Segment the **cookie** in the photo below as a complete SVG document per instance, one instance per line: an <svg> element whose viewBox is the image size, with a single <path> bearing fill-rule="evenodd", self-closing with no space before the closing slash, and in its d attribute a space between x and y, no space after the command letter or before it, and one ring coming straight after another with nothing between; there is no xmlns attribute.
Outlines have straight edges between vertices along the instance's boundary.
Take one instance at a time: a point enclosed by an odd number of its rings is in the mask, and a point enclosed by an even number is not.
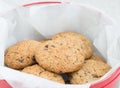
<svg viewBox="0 0 120 88"><path fill-rule="evenodd" d="M40 76L41 73L45 71L43 68L36 64L35 65L29 66L24 68L22 71L23 72L30 74L37 75L35 76Z"/></svg>
<svg viewBox="0 0 120 88"><path fill-rule="evenodd" d="M29 66L23 69L22 72L29 73L27 74L32 74L40 77L43 78L57 82L65 84L64 83L64 82L63 78L59 75L45 70L41 67L39 65L35 64L36 65Z"/></svg>
<svg viewBox="0 0 120 88"><path fill-rule="evenodd" d="M100 79L100 78L108 72L111 68L110 66L105 63L101 61L91 60L86 60L84 64L81 69L77 71L70 74L70 83L75 84L82 84L90 82L96 80Z"/></svg>
<svg viewBox="0 0 120 88"><path fill-rule="evenodd" d="M76 71L81 67L84 62L84 56L79 53L82 52L81 45L83 44L81 40L82 39L76 39L76 37L71 37L69 38L62 38L50 40L40 44L36 51L35 58L36 56L36 60L40 66L49 71L50 71L61 74L62 73L66 73Z"/></svg>
<svg viewBox="0 0 120 88"><path fill-rule="evenodd" d="M90 59L94 60L99 61L105 62L103 58L97 55L93 55Z"/></svg>
<svg viewBox="0 0 120 88"><path fill-rule="evenodd" d="M25 67L36 63L35 58L35 52L36 48L39 44L39 42L34 40L25 40L20 42L19 42L16 44L8 48L5 54L5 64L9 67L15 69L21 69Z"/></svg>
<svg viewBox="0 0 120 88"><path fill-rule="evenodd" d="M79 46L83 49L81 53L84 57L85 56L86 59L91 57L93 52L92 44L91 44L90 40L83 35L73 32L61 32L63 33L59 33L53 36L52 39L54 39L63 38L63 37L67 39L68 38L74 37L75 38L79 40L82 40L83 43L81 47L81 45ZM72 41L71 40L71 42L72 42Z"/></svg>
<svg viewBox="0 0 120 88"><path fill-rule="evenodd" d="M40 76L40 77L51 80L57 82L64 84L65 84L65 83L63 79L60 75L47 71L45 71L41 73Z"/></svg>

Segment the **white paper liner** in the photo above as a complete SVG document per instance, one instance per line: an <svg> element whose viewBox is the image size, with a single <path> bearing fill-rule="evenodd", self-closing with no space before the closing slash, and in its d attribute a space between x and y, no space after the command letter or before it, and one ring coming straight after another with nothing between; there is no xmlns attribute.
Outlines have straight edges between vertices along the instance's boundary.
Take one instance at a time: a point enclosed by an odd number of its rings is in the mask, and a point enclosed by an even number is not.
<svg viewBox="0 0 120 88"><path fill-rule="evenodd" d="M120 49L120 38L119 29L115 27L111 19L104 14L92 8L80 5L72 4L61 4L59 5L38 5L30 7L21 7L15 10L10 12L4 16L0 18L0 25L2 30L0 30L0 41L1 39L0 45L1 43L0 50L0 65L1 65L0 69L0 73L1 77L7 80L13 87L14 88L79 88L87 88L89 87L91 83L86 84L82 85L64 85L57 83L41 78L23 73L4 67L4 53L5 49L11 45L12 45L19 41L27 39L32 39L39 40L48 38L49 39L53 35L60 32L67 31L77 32L83 34L89 38L92 41L95 52L93 52L103 56L108 64L112 66L112 69L104 76L99 80L101 80L105 78L113 72L120 66L120 53L119 55Z"/></svg>

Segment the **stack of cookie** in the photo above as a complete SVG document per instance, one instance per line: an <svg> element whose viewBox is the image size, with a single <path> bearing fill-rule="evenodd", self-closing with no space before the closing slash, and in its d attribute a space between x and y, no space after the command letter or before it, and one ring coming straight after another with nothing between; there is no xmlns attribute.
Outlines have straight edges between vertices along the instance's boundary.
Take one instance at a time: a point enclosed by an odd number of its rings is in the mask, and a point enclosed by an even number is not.
<svg viewBox="0 0 120 88"><path fill-rule="evenodd" d="M6 50L5 57L5 62L6 66L7 66L14 69L22 69L22 73L23 72L30 74L31 74L44 78L61 83L65 83L66 79L68 83L69 80L71 84L82 84L90 82L96 80L100 78L111 69L111 67L105 63L105 62L102 58L95 55L93 55L93 50L92 45L88 38L80 34L72 32L63 32L55 35L50 39L48 40L37 41L33 40L26 40L19 42L16 44L10 47ZM66 76L64 80L64 76L62 78L62 75Z"/></svg>

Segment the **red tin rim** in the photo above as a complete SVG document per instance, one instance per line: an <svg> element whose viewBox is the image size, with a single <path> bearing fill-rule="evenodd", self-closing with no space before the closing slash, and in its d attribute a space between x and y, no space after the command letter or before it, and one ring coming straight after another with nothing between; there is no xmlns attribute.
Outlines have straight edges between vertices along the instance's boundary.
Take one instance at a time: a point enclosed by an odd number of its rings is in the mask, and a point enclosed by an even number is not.
<svg viewBox="0 0 120 88"><path fill-rule="evenodd" d="M115 72L114 71L111 75L104 79L99 82L92 84L91 84L90 88L106 88L106 86L110 85L110 84L120 77L120 67L118 67Z"/></svg>
<svg viewBox="0 0 120 88"><path fill-rule="evenodd" d="M101 80L100 82L97 83L91 84L90 88L97 88L98 85L101 85L100 88L105 88L108 85L115 81L117 78L120 77L120 67L108 77L106 79ZM55 1L46 1L46 2L33 2L33 3L25 4L25 5L23 5L23 7L33 6L33 5L40 5L40 4L62 4L62 2L55 2ZM7 84L5 80L4 81L5 82L4 85L9 85L8 83ZM65 2L66 4L69 4L69 2ZM0 82L3 82L3 80L0 80ZM11 86L7 88L11 88ZM5 88L3 87L3 88ZM102 85L101 84L102 84Z"/></svg>
<svg viewBox="0 0 120 88"><path fill-rule="evenodd" d="M50 1L52 2L48 1L50 2L35 2L23 5L24 7L36 5L43 4L61 4L63 2L58 2Z"/></svg>

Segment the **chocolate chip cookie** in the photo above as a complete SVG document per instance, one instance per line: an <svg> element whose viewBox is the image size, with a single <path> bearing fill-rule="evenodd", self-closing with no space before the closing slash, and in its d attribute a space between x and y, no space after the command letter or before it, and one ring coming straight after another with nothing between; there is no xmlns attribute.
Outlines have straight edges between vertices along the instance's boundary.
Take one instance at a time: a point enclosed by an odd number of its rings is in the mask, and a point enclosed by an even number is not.
<svg viewBox="0 0 120 88"><path fill-rule="evenodd" d="M84 63L84 64L81 69L77 71L70 74L70 82L73 84L82 84L86 83L99 79L108 72L111 68L110 66L105 63L101 61L91 60L86 60Z"/></svg>
<svg viewBox="0 0 120 88"><path fill-rule="evenodd" d="M36 65L29 66L23 69L22 72L29 73L27 74L32 74L40 77L43 78L57 82L65 84L64 83L64 82L63 78L59 75L45 70L41 67L39 65L35 64Z"/></svg>
<svg viewBox="0 0 120 88"><path fill-rule="evenodd" d="M93 52L92 44L91 43L89 39L83 35L78 33L72 32L63 32L59 33L53 36L52 39L65 38L67 39L72 37L77 39L78 40L82 40L83 43L82 46L80 46L82 45L78 46L82 48L82 52L81 53L85 58L86 59L91 57ZM72 40L71 42L73 42Z"/></svg>
<svg viewBox="0 0 120 88"><path fill-rule="evenodd" d="M82 55L81 54L82 50L83 51L81 48L83 43L81 39L71 36L68 38L61 38L60 40L60 38L47 41L40 44L36 51L35 58L36 56L36 60L40 66L49 71L50 71L61 74L62 73L66 73L76 71L81 67L84 62L85 57Z"/></svg>
<svg viewBox="0 0 120 88"><path fill-rule="evenodd" d="M5 54L5 64L9 67L15 69L21 69L25 67L36 63L35 58L35 53L36 49L40 42L33 40L23 40L25 41L21 41L14 45L8 48Z"/></svg>

